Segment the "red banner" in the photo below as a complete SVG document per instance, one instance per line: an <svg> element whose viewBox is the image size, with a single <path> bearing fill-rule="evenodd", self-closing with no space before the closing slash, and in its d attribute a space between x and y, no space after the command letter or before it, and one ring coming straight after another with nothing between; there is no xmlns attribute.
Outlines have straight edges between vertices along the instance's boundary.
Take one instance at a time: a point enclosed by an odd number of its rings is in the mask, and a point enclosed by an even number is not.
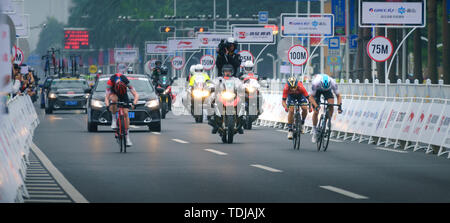
<svg viewBox="0 0 450 223"><path fill-rule="evenodd" d="M109 63L110 65L114 65L115 64L114 53L114 49L109 49Z"/></svg>
<svg viewBox="0 0 450 223"><path fill-rule="evenodd" d="M98 61L98 66L102 66L104 65L103 62L104 64L104 59L103 50L99 50Z"/></svg>

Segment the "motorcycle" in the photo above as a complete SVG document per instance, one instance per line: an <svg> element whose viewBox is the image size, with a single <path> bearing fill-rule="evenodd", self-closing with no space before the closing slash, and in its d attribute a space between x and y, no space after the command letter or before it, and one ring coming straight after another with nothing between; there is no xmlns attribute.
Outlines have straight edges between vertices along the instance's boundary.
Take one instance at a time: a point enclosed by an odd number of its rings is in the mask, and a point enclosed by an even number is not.
<svg viewBox="0 0 450 223"><path fill-rule="evenodd" d="M242 126L242 117L244 113L244 107L240 104L242 104L241 100L238 94L238 89L236 89L235 83L232 79L230 80L222 80L219 84L216 99L214 103L214 108L215 114L212 118L212 122L218 127L218 131L223 143L227 143L229 144L233 143L234 136ZM241 131L240 134L244 134Z"/></svg>
<svg viewBox="0 0 450 223"><path fill-rule="evenodd" d="M196 123L202 123L203 121L203 111L205 100L209 97L210 93L210 91L208 87L207 86L207 82L203 76L199 76L195 79L193 87L191 89L190 96L190 100L191 104L190 109L191 113L194 118Z"/></svg>
<svg viewBox="0 0 450 223"><path fill-rule="evenodd" d="M174 97L171 90L171 86L173 82L173 81L177 79L177 77L173 78L168 78L168 76L166 75L162 75L157 82L156 87L157 85L156 90L160 99L161 117L163 119L165 119L166 114L171 110L171 104Z"/></svg>
<svg viewBox="0 0 450 223"><path fill-rule="evenodd" d="M258 116L262 113L262 97L260 93L260 89L261 87L257 80L255 79L249 79L244 82L245 92L245 108L244 125L244 129L252 130L252 123L257 120Z"/></svg>

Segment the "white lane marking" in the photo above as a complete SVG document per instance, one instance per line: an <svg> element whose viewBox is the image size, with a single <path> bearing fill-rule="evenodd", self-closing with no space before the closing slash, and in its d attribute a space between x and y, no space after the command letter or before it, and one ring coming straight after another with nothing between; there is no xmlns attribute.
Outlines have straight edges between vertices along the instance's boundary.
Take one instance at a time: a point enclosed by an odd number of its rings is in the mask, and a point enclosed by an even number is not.
<svg viewBox="0 0 450 223"><path fill-rule="evenodd" d="M27 181L26 185L30 187L44 187L46 186L51 187L55 187L59 186L57 184L47 183L28 183Z"/></svg>
<svg viewBox="0 0 450 223"><path fill-rule="evenodd" d="M55 183L55 181L53 180L27 180L29 179L25 180L26 184L33 183Z"/></svg>
<svg viewBox="0 0 450 223"><path fill-rule="evenodd" d="M344 141L333 139L328 139L333 142L341 143Z"/></svg>
<svg viewBox="0 0 450 223"><path fill-rule="evenodd" d="M409 153L406 151L398 150L386 148L381 147L377 147L374 149L380 150L393 152L402 153Z"/></svg>
<svg viewBox="0 0 450 223"><path fill-rule="evenodd" d="M140 128L134 125L130 125L130 128L136 129Z"/></svg>
<svg viewBox="0 0 450 223"><path fill-rule="evenodd" d="M220 155L227 155L227 153L226 153L212 149L205 149L205 151L206 151Z"/></svg>
<svg viewBox="0 0 450 223"><path fill-rule="evenodd" d="M288 132L287 130L277 130L276 131L285 133L289 133Z"/></svg>
<svg viewBox="0 0 450 223"><path fill-rule="evenodd" d="M28 191L31 192L34 190L47 191L60 191L62 190L58 187L39 187L27 186Z"/></svg>
<svg viewBox="0 0 450 223"><path fill-rule="evenodd" d="M256 164L251 164L253 165L249 165L251 166L262 169L272 172L284 172L281 170L275 169L267 166Z"/></svg>
<svg viewBox="0 0 450 223"><path fill-rule="evenodd" d="M179 143L185 144L189 143L189 142L178 139L173 139L171 140Z"/></svg>
<svg viewBox="0 0 450 223"><path fill-rule="evenodd" d="M356 199L368 199L368 197L364 196L348 191L335 187L331 186L320 186L321 188L329 190L346 196Z"/></svg>
<svg viewBox="0 0 450 223"><path fill-rule="evenodd" d="M63 120L65 118L59 117L54 117L51 119L56 120Z"/></svg>
<svg viewBox="0 0 450 223"><path fill-rule="evenodd" d="M31 180L52 180L52 178L50 177L26 177L26 181Z"/></svg>
<svg viewBox="0 0 450 223"><path fill-rule="evenodd" d="M159 135L162 133L156 132L152 132L152 134Z"/></svg>
<svg viewBox="0 0 450 223"><path fill-rule="evenodd" d="M36 194L64 194L64 192L60 191L29 191L27 192L31 195Z"/></svg>
<svg viewBox="0 0 450 223"><path fill-rule="evenodd" d="M30 197L31 199L36 198L45 198L49 199L56 198L69 198L65 195L51 195L53 194L45 195L35 195L31 194Z"/></svg>
<svg viewBox="0 0 450 223"><path fill-rule="evenodd" d="M73 185L72 186L69 182L62 174L51 162L39 148L33 143L31 145L32 152L33 151L46 168L52 175L59 184L63 189L72 199L75 203L88 203L88 202L81 193L78 192Z"/></svg>

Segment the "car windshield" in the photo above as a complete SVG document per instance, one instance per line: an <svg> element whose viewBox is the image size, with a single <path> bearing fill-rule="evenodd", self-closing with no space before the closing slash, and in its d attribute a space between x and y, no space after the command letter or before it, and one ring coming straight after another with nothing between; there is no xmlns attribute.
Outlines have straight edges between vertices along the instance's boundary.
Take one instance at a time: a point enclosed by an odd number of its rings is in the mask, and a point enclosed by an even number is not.
<svg viewBox="0 0 450 223"><path fill-rule="evenodd" d="M148 79L142 78L130 78L129 76L130 85L138 92L153 92L154 90ZM107 81L110 79L100 79L96 88L96 92L104 92L106 91L106 87Z"/></svg>
<svg viewBox="0 0 450 223"><path fill-rule="evenodd" d="M53 80L51 86L52 89L64 89L69 88L78 89L82 88L84 89L88 88L88 86L86 80Z"/></svg>

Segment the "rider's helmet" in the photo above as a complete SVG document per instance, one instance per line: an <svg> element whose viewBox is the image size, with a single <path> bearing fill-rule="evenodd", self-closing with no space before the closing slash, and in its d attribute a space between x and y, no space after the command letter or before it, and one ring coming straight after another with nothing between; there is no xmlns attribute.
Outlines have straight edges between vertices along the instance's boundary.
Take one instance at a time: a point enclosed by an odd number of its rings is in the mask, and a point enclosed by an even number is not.
<svg viewBox="0 0 450 223"><path fill-rule="evenodd" d="M162 62L159 60L157 60L153 63L155 63L155 68L158 68L162 66Z"/></svg>
<svg viewBox="0 0 450 223"><path fill-rule="evenodd" d="M190 68L190 73L193 75L195 72L196 65L191 65Z"/></svg>
<svg viewBox="0 0 450 223"><path fill-rule="evenodd" d="M222 72L224 77L228 77L232 76L233 70L233 66L229 64L225 64L222 69Z"/></svg>
<svg viewBox="0 0 450 223"><path fill-rule="evenodd" d="M120 81L117 81L114 85L114 89L115 93L119 96L123 96L126 95L127 91L127 87L125 83L119 80Z"/></svg>
<svg viewBox="0 0 450 223"><path fill-rule="evenodd" d="M231 49L234 51L235 50L237 45L237 41L232 37L229 37L225 42L226 47L229 51L230 50L232 45L235 48Z"/></svg>
<svg viewBox="0 0 450 223"><path fill-rule="evenodd" d="M321 88L324 90L329 90L331 87L331 81L329 76L325 74L321 74Z"/></svg>
<svg viewBox="0 0 450 223"><path fill-rule="evenodd" d="M294 89L297 88L298 82L297 78L295 76L291 76L288 80L287 82L288 86L290 89Z"/></svg>
<svg viewBox="0 0 450 223"><path fill-rule="evenodd" d="M244 66L244 68L245 72L249 73L253 71L254 64L253 63L251 60L247 60L249 61L245 61Z"/></svg>
<svg viewBox="0 0 450 223"><path fill-rule="evenodd" d="M200 73L204 72L204 68L203 65L199 64L195 65L195 72Z"/></svg>
<svg viewBox="0 0 450 223"><path fill-rule="evenodd" d="M102 70L100 68L98 71L98 74L102 75L100 74L102 74Z"/></svg>
<svg viewBox="0 0 450 223"><path fill-rule="evenodd" d="M132 67L128 67L127 72L127 74L133 74L133 68Z"/></svg>
<svg viewBox="0 0 450 223"><path fill-rule="evenodd" d="M167 75L168 73L168 68L166 66L162 66L161 69L161 75Z"/></svg>

